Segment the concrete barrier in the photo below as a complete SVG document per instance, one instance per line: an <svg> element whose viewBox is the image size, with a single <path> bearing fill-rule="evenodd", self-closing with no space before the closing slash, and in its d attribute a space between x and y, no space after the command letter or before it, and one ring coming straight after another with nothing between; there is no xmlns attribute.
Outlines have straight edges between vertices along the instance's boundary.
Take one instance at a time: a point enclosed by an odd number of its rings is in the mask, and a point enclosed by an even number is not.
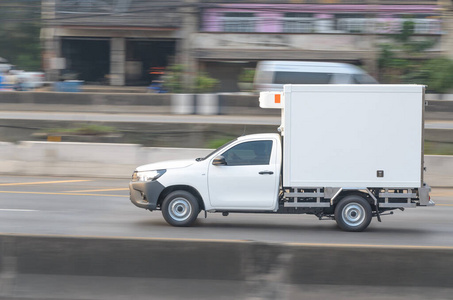
<svg viewBox="0 0 453 300"><path fill-rule="evenodd" d="M425 119L434 120L453 120L453 101L449 100L429 100L428 102L428 106L425 107Z"/></svg>
<svg viewBox="0 0 453 300"><path fill-rule="evenodd" d="M57 236L17 235L0 234L0 275L1 297L8 284L14 284L13 278L21 274L122 277L143 278L208 280L245 282L249 287L261 292L271 289L278 290L293 285L313 285L311 284L385 287L389 286L450 288L453 275L453 247L417 247L341 245L275 244L245 241L185 240L133 238L108 238Z"/></svg>
<svg viewBox="0 0 453 300"><path fill-rule="evenodd" d="M170 103L171 94L123 93L70 93L48 92L2 92L0 95L0 103L3 104L9 103L18 104L42 104L65 105L77 105L81 106L86 105L106 105L129 106L156 106L169 105Z"/></svg>
<svg viewBox="0 0 453 300"><path fill-rule="evenodd" d="M171 114L171 99L170 94L139 94L103 93L69 93L47 92L2 92L0 95L0 110L11 111L37 111L80 112L126 113Z"/></svg>
<svg viewBox="0 0 453 300"><path fill-rule="evenodd" d="M140 165L168 160L192 159L207 156L213 149L144 147L134 144L85 143L53 142L42 142L24 141L17 144L0 142L0 159L1 163L0 174L23 175L70 176L105 177L118 178L129 178L135 168ZM453 156L444 156L426 155L425 160L425 182L434 187L453 187Z"/></svg>
<svg viewBox="0 0 453 300"><path fill-rule="evenodd" d="M0 143L0 159L1 163L0 174L23 175L69 176L105 177L110 178L129 178L136 167L144 164L175 159L188 159L206 156L212 150L206 149L162 148L149 148L134 144L85 143L49 142L37 142L25 141L18 144L8 143Z"/></svg>
<svg viewBox="0 0 453 300"><path fill-rule="evenodd" d="M279 115L279 110L264 110L259 108L257 94L236 94L232 93L212 94L162 94L140 93L73 93L69 92L65 93L55 92L5 92L0 93L0 110L31 111L88 112L121 113L177 114L201 114L205 115L222 114L251 114L266 115L270 114Z"/></svg>
<svg viewBox="0 0 453 300"><path fill-rule="evenodd" d="M429 93L431 94L426 94L425 99L428 100L437 100L448 101L452 101L453 99L453 94L433 94Z"/></svg>
<svg viewBox="0 0 453 300"><path fill-rule="evenodd" d="M259 108L258 101L258 94L248 93L220 93L207 95L201 94L162 94L140 93L110 93L106 87L103 93L86 92L82 93L36 92L24 92L4 91L0 93L0 110L33 111L89 112L120 113L179 114L222 114L227 115L231 114L238 115L280 115L280 110ZM440 95L428 94L426 98L429 104L426 108L426 118L432 120L453 120L453 106L452 95Z"/></svg>
<svg viewBox="0 0 453 300"><path fill-rule="evenodd" d="M425 175L425 180L430 186L437 187L453 187L453 156L429 155L425 155L425 166L426 170Z"/></svg>

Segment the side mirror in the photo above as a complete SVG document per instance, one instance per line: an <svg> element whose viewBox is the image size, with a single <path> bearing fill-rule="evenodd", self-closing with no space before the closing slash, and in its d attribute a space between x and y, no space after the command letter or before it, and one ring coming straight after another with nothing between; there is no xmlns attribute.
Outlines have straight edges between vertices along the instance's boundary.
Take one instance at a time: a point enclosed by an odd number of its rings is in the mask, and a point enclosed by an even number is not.
<svg viewBox="0 0 453 300"><path fill-rule="evenodd" d="M219 156L215 157L212 163L212 164L217 166L222 165L227 165L227 163L224 157L222 156Z"/></svg>

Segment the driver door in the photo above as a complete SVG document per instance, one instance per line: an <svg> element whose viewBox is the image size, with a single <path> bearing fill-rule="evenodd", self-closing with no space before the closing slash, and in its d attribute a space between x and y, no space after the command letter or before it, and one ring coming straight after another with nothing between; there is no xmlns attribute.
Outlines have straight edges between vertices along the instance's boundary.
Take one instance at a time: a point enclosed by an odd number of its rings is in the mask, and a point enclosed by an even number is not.
<svg viewBox="0 0 453 300"><path fill-rule="evenodd" d="M280 167L277 155L277 142L271 138L261 140L241 141L231 146L220 154L224 159L224 164L218 165L213 165L214 157L210 163L208 171L208 185L210 202L215 209L262 210L271 210L275 208L277 202L279 183L279 175Z"/></svg>

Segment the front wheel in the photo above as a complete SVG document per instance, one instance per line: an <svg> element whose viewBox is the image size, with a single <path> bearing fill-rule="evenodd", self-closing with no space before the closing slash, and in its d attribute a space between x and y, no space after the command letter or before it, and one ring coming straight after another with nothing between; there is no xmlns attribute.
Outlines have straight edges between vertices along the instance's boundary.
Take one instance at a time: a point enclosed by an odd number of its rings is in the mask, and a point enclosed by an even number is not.
<svg viewBox="0 0 453 300"><path fill-rule="evenodd" d="M335 219L337 223L340 228L346 231L353 231L355 232L362 231L367 228L371 221L372 215L372 210L370 204L362 197L358 195L351 195L347 196L338 203L335 209Z"/></svg>
<svg viewBox="0 0 453 300"><path fill-rule="evenodd" d="M162 214L164 218L170 225L182 227L187 226L191 226L196 219L200 211L199 204L195 196L190 193L186 191L174 191L165 197L162 203Z"/></svg>

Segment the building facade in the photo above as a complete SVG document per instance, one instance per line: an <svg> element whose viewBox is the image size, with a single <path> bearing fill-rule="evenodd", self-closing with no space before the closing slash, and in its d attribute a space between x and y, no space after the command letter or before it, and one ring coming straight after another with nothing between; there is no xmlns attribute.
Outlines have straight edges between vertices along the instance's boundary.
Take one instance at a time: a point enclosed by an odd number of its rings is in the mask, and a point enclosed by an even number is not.
<svg viewBox="0 0 453 300"><path fill-rule="evenodd" d="M362 66L371 74L376 75L379 45L389 41L391 34L398 32L405 21L410 20L415 24L415 35L417 39L434 39L436 44L422 55L427 58L442 55L451 55L449 48L451 37L449 16L451 9L451 1L327 0L291 0L257 1L246 3L242 1L190 0L145 1L141 0L43 0L43 35L45 68L50 77L57 78L73 75L82 80L117 85L146 85L159 76L161 70L173 63L183 63L192 74L202 69L221 81L221 91L236 91L239 73L245 68L253 68L259 60L301 60L347 62Z"/></svg>
<svg viewBox="0 0 453 300"><path fill-rule="evenodd" d="M175 57L181 57L185 51L181 48L184 35L183 21L180 16L185 13L183 1L175 0L168 0L164 2L133 0L43 0L42 14L44 27L41 34L44 47L44 67L50 79L55 80L62 78L75 78L90 82L115 85L133 84L138 85L148 84L160 68L174 62Z"/></svg>

